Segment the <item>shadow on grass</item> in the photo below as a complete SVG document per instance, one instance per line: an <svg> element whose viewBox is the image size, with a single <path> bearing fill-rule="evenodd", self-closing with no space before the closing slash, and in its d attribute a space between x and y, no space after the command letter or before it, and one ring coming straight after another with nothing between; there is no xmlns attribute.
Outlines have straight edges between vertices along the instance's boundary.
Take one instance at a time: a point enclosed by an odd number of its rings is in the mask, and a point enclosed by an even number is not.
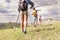
<svg viewBox="0 0 60 40"><path fill-rule="evenodd" d="M0 28L0 30L12 29L18 28L20 27L14 27L16 28L10 27L12 28L8 28L2 27L4 28Z"/></svg>
<svg viewBox="0 0 60 40"><path fill-rule="evenodd" d="M49 24L47 25L42 25L45 26L52 26L54 24Z"/></svg>
<svg viewBox="0 0 60 40"><path fill-rule="evenodd" d="M55 30L57 28L45 28L41 29L37 29L30 32L38 32L48 30Z"/></svg>

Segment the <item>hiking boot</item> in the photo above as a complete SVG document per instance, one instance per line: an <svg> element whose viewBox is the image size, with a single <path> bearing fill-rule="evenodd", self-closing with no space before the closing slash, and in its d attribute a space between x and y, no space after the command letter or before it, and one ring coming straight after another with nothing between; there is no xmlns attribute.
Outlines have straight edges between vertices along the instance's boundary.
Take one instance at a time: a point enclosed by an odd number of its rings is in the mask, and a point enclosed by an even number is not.
<svg viewBox="0 0 60 40"><path fill-rule="evenodd" d="M36 25L33 26L36 27Z"/></svg>
<svg viewBox="0 0 60 40"><path fill-rule="evenodd" d="M28 32L24 31L24 35L25 34Z"/></svg>

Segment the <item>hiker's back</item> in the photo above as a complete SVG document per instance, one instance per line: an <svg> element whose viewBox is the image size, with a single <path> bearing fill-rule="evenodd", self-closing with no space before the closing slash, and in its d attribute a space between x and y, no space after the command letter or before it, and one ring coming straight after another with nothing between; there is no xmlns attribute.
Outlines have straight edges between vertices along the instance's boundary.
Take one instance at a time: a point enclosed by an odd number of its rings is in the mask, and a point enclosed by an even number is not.
<svg viewBox="0 0 60 40"><path fill-rule="evenodd" d="M28 9L28 5L26 1L19 1L19 7L21 11L24 11Z"/></svg>
<svg viewBox="0 0 60 40"><path fill-rule="evenodd" d="M35 11L34 9L32 14L35 18L37 15L37 14L36 10Z"/></svg>

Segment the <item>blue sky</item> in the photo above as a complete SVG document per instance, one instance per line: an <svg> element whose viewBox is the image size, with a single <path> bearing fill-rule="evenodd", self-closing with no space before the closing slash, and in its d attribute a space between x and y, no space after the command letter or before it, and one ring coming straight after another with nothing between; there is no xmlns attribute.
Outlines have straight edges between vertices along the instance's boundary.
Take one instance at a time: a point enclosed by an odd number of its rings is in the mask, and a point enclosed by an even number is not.
<svg viewBox="0 0 60 40"><path fill-rule="evenodd" d="M58 20L56 19L60 20L60 15L59 17L60 13L60 4L59 6L60 2L59 0L31 0L33 1L37 10L41 10L42 11L38 11L38 15L42 15L43 18L53 17L51 18ZM20 0L1 0L0 3L0 23L5 22L11 22L9 21L14 22L16 22L16 20L18 13L17 9L18 7L18 1ZM29 9L28 11L29 15L29 22L33 22L34 17L31 15L32 11L31 10L33 9ZM59 3L55 4L56 1L57 1ZM53 4L51 5L45 5L47 4ZM17 21L20 22L22 20ZM39 8L37 7L36 6L39 6ZM30 7L30 6L29 5L29 7Z"/></svg>

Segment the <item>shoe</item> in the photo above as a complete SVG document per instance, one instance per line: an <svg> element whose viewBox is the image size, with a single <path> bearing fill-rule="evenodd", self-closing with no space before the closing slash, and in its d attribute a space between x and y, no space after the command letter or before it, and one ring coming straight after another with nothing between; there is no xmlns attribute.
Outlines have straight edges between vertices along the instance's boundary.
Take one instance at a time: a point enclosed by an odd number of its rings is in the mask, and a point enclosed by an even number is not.
<svg viewBox="0 0 60 40"><path fill-rule="evenodd" d="M35 24L34 27L36 27Z"/></svg>
<svg viewBox="0 0 60 40"><path fill-rule="evenodd" d="M24 31L24 35L25 34L28 32Z"/></svg>

